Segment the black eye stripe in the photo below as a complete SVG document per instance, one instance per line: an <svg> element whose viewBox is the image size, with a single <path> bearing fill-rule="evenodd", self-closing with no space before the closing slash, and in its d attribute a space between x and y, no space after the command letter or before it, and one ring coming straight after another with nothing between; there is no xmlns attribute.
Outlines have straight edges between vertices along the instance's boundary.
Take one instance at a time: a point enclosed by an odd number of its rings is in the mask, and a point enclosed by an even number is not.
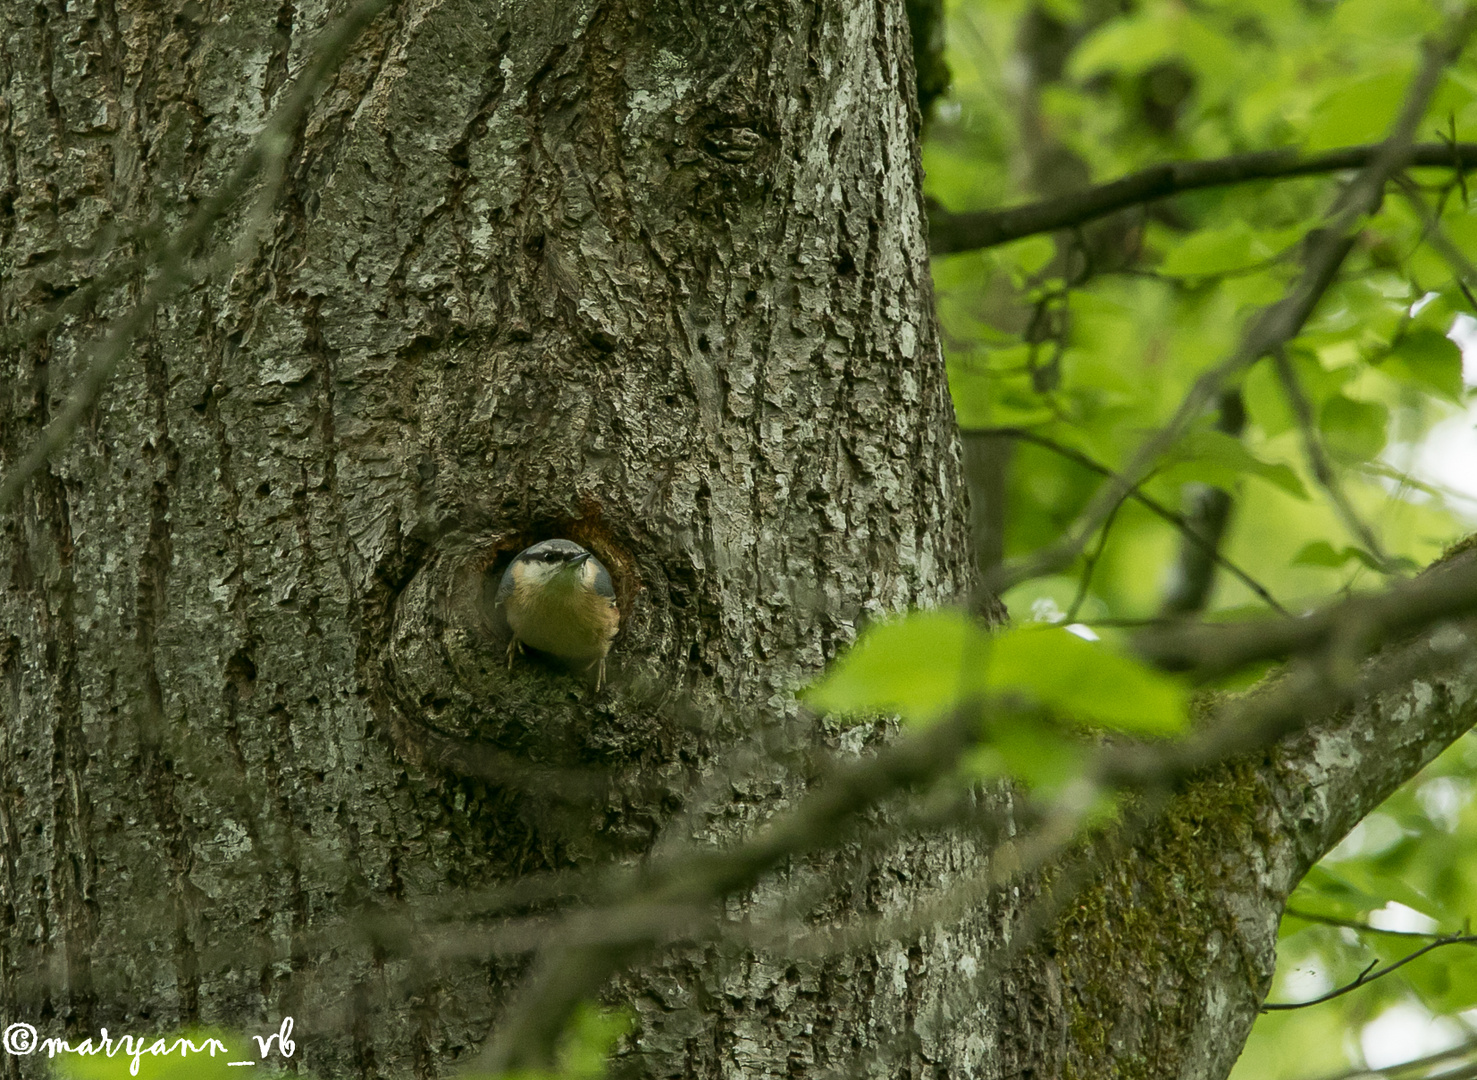
<svg viewBox="0 0 1477 1080"><path fill-rule="evenodd" d="M566 563L579 559L590 557L588 553L582 550L556 549L529 551L520 557L529 562L540 562L548 564L555 564Z"/></svg>

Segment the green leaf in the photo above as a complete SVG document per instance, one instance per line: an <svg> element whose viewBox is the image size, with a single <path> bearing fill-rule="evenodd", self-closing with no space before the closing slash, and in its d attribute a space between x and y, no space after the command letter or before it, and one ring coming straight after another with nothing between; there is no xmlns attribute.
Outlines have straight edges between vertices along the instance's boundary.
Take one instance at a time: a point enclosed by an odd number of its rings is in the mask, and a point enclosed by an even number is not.
<svg viewBox="0 0 1477 1080"><path fill-rule="evenodd" d="M1377 40L1386 49L1412 45L1424 34L1435 31L1442 24L1438 6L1425 0L1341 0L1333 14L1332 30Z"/></svg>
<svg viewBox="0 0 1477 1080"><path fill-rule="evenodd" d="M1171 734L1181 731L1187 721L1188 695L1183 683L1126 656L1114 652L1101 642L1088 642L1061 628L1025 627L995 637L986 684L992 691L1024 693L1067 718L1091 722L1115 729L1142 734Z"/></svg>
<svg viewBox="0 0 1477 1080"><path fill-rule="evenodd" d="M1436 296L1425 302L1411 319L1411 329L1422 328L1434 331L1444 336L1451 328L1453 320L1457 313L1466 310L1466 302L1459 289L1451 288L1438 291ZM1477 244L1477 229L1474 229L1473 242Z"/></svg>
<svg viewBox="0 0 1477 1080"><path fill-rule="evenodd" d="M1334 147L1379 141L1393 121L1411 78L1410 68L1403 65L1400 69L1345 82L1332 90L1314 110L1306 148L1309 152Z"/></svg>
<svg viewBox="0 0 1477 1080"><path fill-rule="evenodd" d="M1335 864L1335 869L1321 868L1327 880L1339 883L1349 897L1360 897L1360 904L1366 904L1365 911L1376 910L1392 900L1439 921L1442 913L1429 897L1406 883L1398 873L1381 872L1373 860L1357 858Z"/></svg>
<svg viewBox="0 0 1477 1080"><path fill-rule="evenodd" d="M1252 367L1243 384L1243 392L1251 417L1269 438L1296 428L1297 421L1275 367L1270 361L1263 361ZM1351 365L1329 370L1307 346L1296 344L1288 348L1288 357L1301 387L1316 409L1331 398L1340 395L1340 391L1356 374L1355 366Z"/></svg>
<svg viewBox="0 0 1477 1080"><path fill-rule="evenodd" d="M963 428L985 426L994 422L991 407L991 397L995 381L982 363L961 364L950 361L947 368L949 388L957 422Z"/></svg>
<svg viewBox="0 0 1477 1080"><path fill-rule="evenodd" d="M1401 880L1398 875L1378 873L1364 858L1335 864L1321 863L1308 872L1289 900L1289 906L1342 918L1366 921L1369 912L1379 910L1392 900L1438 920L1440 912L1434 909L1430 899Z"/></svg>
<svg viewBox="0 0 1477 1080"><path fill-rule="evenodd" d="M961 611L920 612L872 627L804 697L814 708L839 713L896 712L911 719L933 719L963 699L982 693L1023 695L1069 719L1142 734L1170 734L1182 730L1187 718L1187 691L1181 682L1118 653L1101 642L1090 643L1060 628L1028 627L990 636Z"/></svg>
<svg viewBox="0 0 1477 1080"><path fill-rule="evenodd" d="M1295 497L1305 500L1309 497L1306 488L1296 472L1287 465L1266 462L1257 457L1239 440L1222 432L1209 430L1191 433L1179 442L1174 453L1182 461L1164 474L1176 481L1196 480L1229 489L1240 475L1248 474L1262 479Z"/></svg>
<svg viewBox="0 0 1477 1080"><path fill-rule="evenodd" d="M913 613L902 619L873 625L828 671L821 682L804 693L811 707L841 713L895 712L909 719L924 720L938 716L964 697L983 689L982 678L989 645L987 635L963 612L944 610Z"/></svg>
<svg viewBox="0 0 1477 1080"><path fill-rule="evenodd" d="M1239 221L1227 226L1195 232L1171 251L1161 263L1160 272L1166 275L1181 277L1202 277L1216 275L1245 269L1259 261L1253 250L1253 233L1244 222Z"/></svg>
<svg viewBox="0 0 1477 1080"><path fill-rule="evenodd" d="M1305 545L1292 560L1294 565L1309 565L1336 568L1342 567L1351 560L1355 560L1372 570L1380 571L1381 567L1372 555L1362 549L1352 546L1347 546L1337 551L1326 541L1318 540Z"/></svg>
<svg viewBox="0 0 1477 1080"><path fill-rule="evenodd" d="M1006 254L1021 278L1030 277L1045 267L1056 254L1056 246L1048 236L1034 236L1014 243L1007 249Z"/></svg>
<svg viewBox="0 0 1477 1080"><path fill-rule="evenodd" d="M1299 908L1343 919L1358 919L1370 912L1384 907L1389 898L1363 889L1321 862L1309 870L1288 901L1288 906Z"/></svg>
<svg viewBox="0 0 1477 1080"><path fill-rule="evenodd" d="M1324 404L1319 415L1319 423L1328 450L1336 456L1349 460L1364 460L1375 457L1385 446L1389 416L1387 407L1381 403L1355 400L1340 394L1329 398Z"/></svg>
<svg viewBox="0 0 1477 1080"><path fill-rule="evenodd" d="M1460 401L1463 393L1461 353L1456 344L1439 331L1427 328L1418 328L1404 335L1393 346L1387 359L1380 366L1387 374L1422 386L1450 400Z"/></svg>
<svg viewBox="0 0 1477 1080"><path fill-rule="evenodd" d="M1255 365L1248 373L1243 383L1242 392L1250 416L1265 436L1271 438L1297 427L1297 421L1275 369L1270 362L1262 362Z"/></svg>
<svg viewBox="0 0 1477 1080"><path fill-rule="evenodd" d="M990 726L991 746L1010 775L1038 791L1059 790L1081 774L1084 766L1086 748L1080 739L1071 739L1061 730L1049 724L1035 722L1029 717L1010 716Z"/></svg>
<svg viewBox="0 0 1477 1080"><path fill-rule="evenodd" d="M1176 41L1170 20L1145 13L1111 20L1089 36L1076 51L1070 63L1069 72L1075 78L1082 80L1112 69L1135 75L1174 53Z"/></svg>

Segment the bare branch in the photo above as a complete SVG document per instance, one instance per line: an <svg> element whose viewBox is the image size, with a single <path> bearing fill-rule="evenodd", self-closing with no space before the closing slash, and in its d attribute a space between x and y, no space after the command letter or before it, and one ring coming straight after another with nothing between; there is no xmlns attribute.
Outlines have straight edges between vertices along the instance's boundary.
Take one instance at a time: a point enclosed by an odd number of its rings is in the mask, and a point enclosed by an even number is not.
<svg viewBox="0 0 1477 1080"><path fill-rule="evenodd" d="M1186 192L1264 180L1277 180L1366 168L1375 162L1384 143L1334 149L1305 157L1293 148L1258 152L1202 161L1165 163L1101 185L1017 207L955 214L935 205L929 215L931 253L941 255L993 247L1040 233L1077 227L1126 208ZM1423 143L1410 147L1409 166L1449 167L1461 172L1477 167L1477 143Z"/></svg>
<svg viewBox="0 0 1477 1080"><path fill-rule="evenodd" d="M1375 970L1378 960L1372 962L1351 982L1305 1002L1287 1003L1263 1003L1261 1012L1286 1011L1309 1007L1335 999L1391 973L1420 957L1436 949L1455 944L1470 945L1477 944L1477 935L1453 935L1436 940L1384 967Z"/></svg>
<svg viewBox="0 0 1477 1080"><path fill-rule="evenodd" d="M1128 485L1125 494L1180 530L1188 543L1198 546L1214 564L1222 566L1245 585L1271 608L1284 615L1291 615L1271 594L1268 590L1218 550L1212 542L1199 534L1185 518L1143 492L1139 484ZM1116 476L1113 470L1080 451L1026 428L1000 427L990 428L961 429L961 435L990 435L1007 436L1037 444L1091 471L1110 479Z"/></svg>

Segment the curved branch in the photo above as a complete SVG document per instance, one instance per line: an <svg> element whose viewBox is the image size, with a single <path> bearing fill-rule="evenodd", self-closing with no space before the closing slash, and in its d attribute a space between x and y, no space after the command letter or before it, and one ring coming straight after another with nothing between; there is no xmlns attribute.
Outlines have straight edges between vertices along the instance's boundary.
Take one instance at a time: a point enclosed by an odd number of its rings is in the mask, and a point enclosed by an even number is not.
<svg viewBox="0 0 1477 1080"><path fill-rule="evenodd" d="M1218 550L1218 546L1200 534L1187 519L1144 493L1138 484L1126 485L1125 497L1134 499L1153 513L1177 528L1189 543L1201 549L1206 557L1232 574L1270 607L1286 617L1291 614L1272 596L1268 590ZM1057 441L1024 428L1010 427L960 428L961 436L979 435L1007 436L1039 445L1099 475L1112 479L1117 475L1113 470L1085 454Z"/></svg>
<svg viewBox="0 0 1477 1080"><path fill-rule="evenodd" d="M1256 152L1209 160L1160 164L1094 187L1007 209L952 214L935 204L929 215L930 249L935 256L993 247L1039 233L1077 227L1117 211L1185 192L1262 180L1294 178L1368 167L1377 160L1383 143L1335 149L1304 157L1294 148ZM1477 143L1424 143L1411 146L1407 166L1449 167L1461 172L1477 167Z"/></svg>
<svg viewBox="0 0 1477 1080"><path fill-rule="evenodd" d="M1288 906L1284 912L1285 916L1312 923L1354 930L1360 933L1434 940L1450 936L1435 932L1396 930L1374 926L1363 921L1319 914Z"/></svg>
<svg viewBox="0 0 1477 1080"><path fill-rule="evenodd" d="M1455 935L1439 939L1378 970L1374 970L1378 960L1372 962L1351 982L1313 999L1304 1002L1284 1003L1264 1003L1261 1008L1262 1012L1294 1010L1320 1004L1339 997L1389 974L1429 952L1448 945L1459 944L1470 945L1477 944L1477 935Z"/></svg>

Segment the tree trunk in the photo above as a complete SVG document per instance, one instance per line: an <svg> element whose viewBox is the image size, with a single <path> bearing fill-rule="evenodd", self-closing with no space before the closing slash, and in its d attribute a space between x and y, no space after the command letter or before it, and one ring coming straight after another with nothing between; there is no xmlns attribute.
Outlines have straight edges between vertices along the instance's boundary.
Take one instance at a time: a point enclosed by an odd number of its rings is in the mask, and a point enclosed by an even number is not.
<svg viewBox="0 0 1477 1080"><path fill-rule="evenodd" d="M293 1014L301 1063L323 1076L444 1076L484 1041L523 965L486 945L505 915L546 909L540 875L645 853L684 804L670 842L741 837L804 787L772 761L726 779L714 769L721 750L766 732L854 754L886 729L833 729L798 715L792 695L871 618L966 599L973 577L955 438L929 291L904 5L770 0L741 4L406 1L374 22L295 135L283 190L260 237L248 211L224 222L210 269L155 315L90 419L4 516L0 725L0 1006L48 1036L221 1024L256 1033ZM1315 807L1305 851L1272 811L1300 756L1211 781L1147 841L1108 859L1100 883L1054 932L988 986L975 979L1040 885L1026 880L943 928L839 956L801 961L734 943L681 950L624 979L615 995L640 1017L621 1067L648 1076L888 1076L1221 1075L1265 988L1279 903L1329 829ZM30 333L6 352L0 469L26 452L89 362L88 345L146 283L126 262L151 236L110 242L106 228L177 224L221 181L302 65L327 15L320 5L50 0L4 12L0 273L6 326L16 328L109 269L121 283L60 325ZM613 572L623 616L607 690L527 656L510 670L487 598L512 553L551 535L586 544ZM986 840L961 832L797 865L728 908L760 918L797 888L822 921L893 911L988 864ZM380 932L370 918L414 909L418 933ZM1226 873L1271 861L1279 871L1227 892ZM3 1058L12 1077L39 1059Z"/></svg>

